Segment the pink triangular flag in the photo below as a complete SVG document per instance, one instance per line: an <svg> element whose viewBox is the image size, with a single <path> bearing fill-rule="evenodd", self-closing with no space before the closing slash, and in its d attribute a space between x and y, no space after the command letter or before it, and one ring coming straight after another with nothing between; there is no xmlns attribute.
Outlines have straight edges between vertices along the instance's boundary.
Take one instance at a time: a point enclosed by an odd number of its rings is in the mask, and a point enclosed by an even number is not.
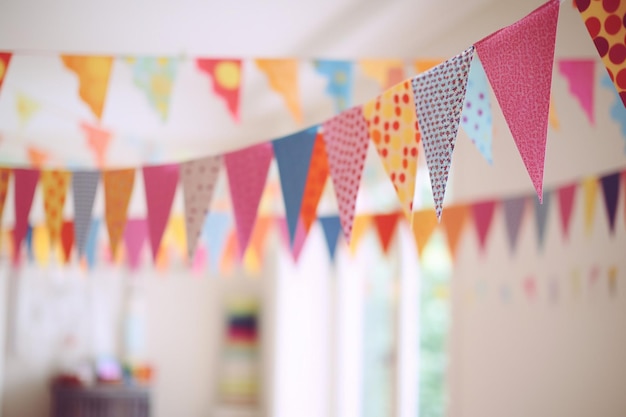
<svg viewBox="0 0 626 417"><path fill-rule="evenodd" d="M487 237L491 226L496 205L496 201L492 200L493 201L485 201L476 203L471 206L474 221L478 235L480 249L484 252L486 245Z"/></svg>
<svg viewBox="0 0 626 417"><path fill-rule="evenodd" d="M558 196L559 208L563 235L565 239L569 238L570 221L573 207L573 202L576 194L577 188L577 184L575 183L559 188L557 192Z"/></svg>
<svg viewBox="0 0 626 417"><path fill-rule="evenodd" d="M543 179L546 143L556 32L560 0L550 0L523 19L490 35L475 44L476 49L511 132L540 200L543 198Z"/></svg>
<svg viewBox="0 0 626 417"><path fill-rule="evenodd" d="M14 186L15 194L14 198L15 218L15 222L13 234L14 252L14 261L17 262L19 260L21 243L26 235L28 228L28 220L36 187L38 183L40 173L38 170L22 169L14 169Z"/></svg>
<svg viewBox="0 0 626 417"><path fill-rule="evenodd" d="M576 60L559 60L558 65L559 71L567 80L569 89L573 96L577 98L592 125L595 125L594 112L594 100L595 78L595 71L596 61L592 59L580 59Z"/></svg>
<svg viewBox="0 0 626 417"><path fill-rule="evenodd" d="M361 107L354 107L339 114L323 124L324 142L325 140L330 173L333 183L337 199L341 223L346 242L350 242L354 218L356 201L365 160L369 143L369 132L367 123L362 113Z"/></svg>
<svg viewBox="0 0 626 417"><path fill-rule="evenodd" d="M276 219L278 226L280 236L283 242L292 255L294 262L298 262L300 255L305 243L307 235L306 229L302 220L299 219L296 229L293 244L291 242L286 219L287 218L281 217Z"/></svg>
<svg viewBox="0 0 626 417"><path fill-rule="evenodd" d="M443 204L453 150L455 145L464 100L471 61L473 56L474 48L470 47L460 54L413 78L412 82L415 99L415 106L429 172L437 217L441 218Z"/></svg>
<svg viewBox="0 0 626 417"><path fill-rule="evenodd" d="M265 184L267 175L273 155L273 151L271 142L266 142L223 155L227 172L237 231L239 254L242 258L247 247L256 219L259 204Z"/></svg>
<svg viewBox="0 0 626 417"><path fill-rule="evenodd" d="M141 251L147 237L148 229L147 221L144 219L128 219L126 223L123 237L126 249L128 263L131 270L135 270L139 267Z"/></svg>
<svg viewBox="0 0 626 417"><path fill-rule="evenodd" d="M189 259L193 259L197 243L207 215L213 195L221 164L222 156L210 156L203 158L189 161L181 164L180 169L181 180L183 187L185 217L187 244Z"/></svg>
<svg viewBox="0 0 626 417"><path fill-rule="evenodd" d="M171 165L149 166L143 167L143 173L145 189L147 212L147 218L153 259L156 260L164 230L168 221L173 199L179 179L179 164L169 164Z"/></svg>

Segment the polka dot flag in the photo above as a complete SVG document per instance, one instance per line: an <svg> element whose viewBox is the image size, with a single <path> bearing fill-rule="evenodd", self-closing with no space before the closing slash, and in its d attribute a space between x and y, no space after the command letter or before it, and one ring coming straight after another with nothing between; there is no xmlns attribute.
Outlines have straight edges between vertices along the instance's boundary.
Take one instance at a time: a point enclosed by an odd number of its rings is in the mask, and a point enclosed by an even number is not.
<svg viewBox="0 0 626 417"><path fill-rule="evenodd" d="M470 68L469 76L467 84L466 95L461 118L461 126L471 140L483 156L490 164L493 162L492 153L492 141L493 131L489 84L485 73L479 58L474 56Z"/></svg>
<svg viewBox="0 0 626 417"><path fill-rule="evenodd" d="M241 60L198 59L196 62L198 69L210 76L212 88L215 94L222 98L226 103L227 107L233 118L237 123L239 120L239 104L241 80L241 68L242 64Z"/></svg>
<svg viewBox="0 0 626 417"><path fill-rule="evenodd" d="M43 190L43 195L46 223L50 238L50 245L54 248L59 241L61 236L61 229L63 222L63 211L65 203L67 191L71 180L71 172L58 170L43 170L40 179Z"/></svg>

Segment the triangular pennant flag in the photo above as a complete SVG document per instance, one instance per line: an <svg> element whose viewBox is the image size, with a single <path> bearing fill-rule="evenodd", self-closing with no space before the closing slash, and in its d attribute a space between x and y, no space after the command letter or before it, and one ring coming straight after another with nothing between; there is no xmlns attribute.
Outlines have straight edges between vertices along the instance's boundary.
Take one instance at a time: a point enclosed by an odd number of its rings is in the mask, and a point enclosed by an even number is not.
<svg viewBox="0 0 626 417"><path fill-rule="evenodd" d="M442 219L441 222L445 232L447 239L449 250L453 260L456 258L457 254L458 246L469 212L468 207L464 205L452 205L454 206L447 207L445 211L445 215Z"/></svg>
<svg viewBox="0 0 626 417"><path fill-rule="evenodd" d="M297 225L299 220L304 190L309 172L309 167L317 132L317 127L313 127L288 136L272 141L274 154L278 167L282 189L290 240L293 244Z"/></svg>
<svg viewBox="0 0 626 417"><path fill-rule="evenodd" d="M27 253L29 262L33 262L35 259L34 249L33 244L33 239L34 231L32 225L29 223L27 231L25 238L25 241L27 249Z"/></svg>
<svg viewBox="0 0 626 417"><path fill-rule="evenodd" d="M510 248L512 253L514 253L516 249L518 237L526 206L527 197L523 196L515 197L504 199L502 200L502 204L506 226L506 230Z"/></svg>
<svg viewBox="0 0 626 417"><path fill-rule="evenodd" d="M49 238L49 234L46 227L43 225L39 226L35 226L33 230L33 251L34 257L38 265L43 266L47 266L49 261L51 251Z"/></svg>
<svg viewBox="0 0 626 417"><path fill-rule="evenodd" d="M620 181L621 173L617 172L612 174L601 177L600 180L602 187L609 226L611 233L614 233L617 208L619 197Z"/></svg>
<svg viewBox="0 0 626 417"><path fill-rule="evenodd" d="M371 215L361 214L354 217L352 232L351 236L351 240L348 246L351 254L354 256L355 255L362 240L370 226L371 220Z"/></svg>
<svg viewBox="0 0 626 417"><path fill-rule="evenodd" d="M210 266L214 272L217 272L219 267L219 261L221 260L225 245L225 241L229 231L231 230L231 216L225 213L210 212L205 221L202 233L202 239L205 243L209 252L210 258Z"/></svg>
<svg viewBox="0 0 626 417"><path fill-rule="evenodd" d="M606 68L625 107L626 107L626 68L624 64L626 57L626 27L624 23L626 16L626 4L623 0L601 1L577 0L576 4L587 29Z"/></svg>
<svg viewBox="0 0 626 417"><path fill-rule="evenodd" d="M393 79L397 73L401 81L404 77L404 63L400 60L359 60L359 66L365 75L377 81L381 89L386 89L397 83Z"/></svg>
<svg viewBox="0 0 626 417"><path fill-rule="evenodd" d="M598 184L597 178L593 177L589 177L582 180L581 185L583 189L584 205L584 218L585 230L587 237L591 234L595 216L595 211L597 198Z"/></svg>
<svg viewBox="0 0 626 417"><path fill-rule="evenodd" d="M555 131L559 131L560 127L560 123L558 115L554 101L553 96L550 97L549 111L548 116L549 124Z"/></svg>
<svg viewBox="0 0 626 417"><path fill-rule="evenodd" d="M415 70L418 74L426 72L431 69L444 62L444 59L440 58L427 58L425 59L419 59L415 61L414 66Z"/></svg>
<svg viewBox="0 0 626 417"><path fill-rule="evenodd" d="M351 107L353 83L353 63L350 61L318 60L314 64L317 71L327 79L327 86L326 91L333 99L335 103L335 111L338 113Z"/></svg>
<svg viewBox="0 0 626 417"><path fill-rule="evenodd" d="M595 125L594 114L594 100L595 78L595 68L596 62L592 59L587 59L569 60L561 59L558 63L558 67L561 74L566 78L570 92L579 102L592 125ZM626 47L623 52L626 54Z"/></svg>
<svg viewBox="0 0 626 417"><path fill-rule="evenodd" d="M566 240L569 238L569 232L571 221L571 217L573 206L574 201L577 189L577 185L575 183L560 187L557 191L559 204L559 209L562 229L563 235Z"/></svg>
<svg viewBox="0 0 626 417"><path fill-rule="evenodd" d="M97 171L75 171L72 175L72 186L74 201L74 219L75 241L79 257L83 256L90 225L92 222L92 213L95 196L100 178L100 173Z"/></svg>
<svg viewBox="0 0 626 417"><path fill-rule="evenodd" d="M211 156L203 158L189 161L181 164L180 169L180 173L184 196L185 224L187 243L187 247L189 259L193 259L197 243L208 213L213 196L222 161L222 156Z"/></svg>
<svg viewBox="0 0 626 417"><path fill-rule="evenodd" d="M14 197L15 221L13 235L14 260L16 263L19 259L21 243L25 236L28 228L28 220L36 187L39 179L40 174L38 170L20 169L13 169L14 181Z"/></svg>
<svg viewBox="0 0 626 417"><path fill-rule="evenodd" d="M318 131L313 148L309 166L309 170L302 199L301 210L301 218L306 231L308 232L317 215L317 208L321 197L329 174L329 170L325 142L323 138L323 133Z"/></svg>
<svg viewBox="0 0 626 417"><path fill-rule="evenodd" d="M282 96L289 110L297 123L302 123L302 113L299 100L298 73L298 61L294 59L256 59L256 64L259 69L266 74L271 88L276 92Z"/></svg>
<svg viewBox="0 0 626 417"><path fill-rule="evenodd" d="M435 212L429 208L425 210L420 210L413 212L413 215L411 225L415 239L419 257L423 257L424 250L438 225L438 221Z"/></svg>
<svg viewBox="0 0 626 417"><path fill-rule="evenodd" d="M83 122L80 125L81 130L84 132L86 141L88 147L94 154L97 166L102 169L105 165L106 155L112 137L112 133L100 127Z"/></svg>
<svg viewBox="0 0 626 417"><path fill-rule="evenodd" d="M91 220L91 225L90 225L85 246L85 256L87 264L89 268L93 268L95 266L96 258L96 252L98 240L98 234L100 227L101 219L97 218Z"/></svg>
<svg viewBox="0 0 626 417"><path fill-rule="evenodd" d="M7 168L0 168L0 235L2 231L2 220L4 208L5 203L8 190L9 181L11 176L11 169ZM0 243L1 245L1 238Z"/></svg>
<svg viewBox="0 0 626 417"><path fill-rule="evenodd" d="M366 103L363 107L363 114L368 124L370 136L382 161L383 165L393 184L403 209L407 218L411 218L412 207L417 173L418 147L421 137L418 126L412 89L410 82L406 81L387 90L375 100Z"/></svg>
<svg viewBox="0 0 626 417"><path fill-rule="evenodd" d="M235 122L239 122L239 108L240 90L242 74L242 61L237 59L197 59L196 63L199 70L207 74L210 78L213 92L224 100Z"/></svg>
<svg viewBox="0 0 626 417"><path fill-rule="evenodd" d="M113 62L113 57L95 56L72 56L66 55L61 57L65 67L72 71L77 75L79 84L79 95L83 101L87 104L98 119L101 118L108 88L109 79Z"/></svg>
<svg viewBox="0 0 626 417"><path fill-rule="evenodd" d="M288 227L286 218L278 217L276 220L280 234L285 245L290 252L295 263L297 263L306 239L306 232L301 221L298 222L294 238L293 239L293 243L290 243L290 236L288 231Z"/></svg>
<svg viewBox="0 0 626 417"><path fill-rule="evenodd" d="M550 97L557 23L560 0L551 0L517 22L496 32L476 43L476 49L524 163L540 200L543 194L543 178Z"/></svg>
<svg viewBox="0 0 626 417"><path fill-rule="evenodd" d="M121 170L113 170L103 171L102 174L105 196L105 218L109 236L111 255L112 259L116 258L118 245L122 237L127 218L127 211L134 184L135 174L135 169L123 169Z"/></svg>
<svg viewBox="0 0 626 417"><path fill-rule="evenodd" d="M271 227L274 223L274 219L272 217L265 216L257 218L256 222L251 236L249 245L246 252L254 252L257 259L262 259L264 255L264 251L266 247L266 240L271 229ZM287 237L287 244L289 239Z"/></svg>
<svg viewBox="0 0 626 417"><path fill-rule="evenodd" d="M355 107L337 115L323 124L324 136L328 158L329 168L337 199L342 227L346 241L350 243L355 211L356 200L369 144L368 128L360 107Z"/></svg>
<svg viewBox="0 0 626 417"><path fill-rule="evenodd" d="M547 222L550 205L551 195L550 191L543 196L545 197L541 203L538 199L533 199L535 208L535 216L537 231L538 245L540 249L543 248L543 244L545 240L546 231L547 227Z"/></svg>
<svg viewBox="0 0 626 417"><path fill-rule="evenodd" d="M126 249L128 263L131 270L135 270L139 267L141 258L141 252L148 235L148 222L144 219L128 219L126 225L123 236Z"/></svg>
<svg viewBox="0 0 626 417"><path fill-rule="evenodd" d="M133 76L133 80L136 86L143 91L150 103L160 116L163 121L167 119L172 91L173 83L177 73L179 64L179 60L175 58L153 57L133 57L126 60L132 66Z"/></svg>
<svg viewBox="0 0 626 417"><path fill-rule="evenodd" d="M478 237L480 250L485 251L487 238L491 226L496 205L496 200L490 200L488 201L483 201L472 204L471 208L474 222Z"/></svg>
<svg viewBox="0 0 626 417"><path fill-rule="evenodd" d="M17 92L15 98L15 103L19 121L21 127L25 127L27 123L31 120L34 115L38 113L41 109L41 104L37 101L31 97L23 93Z"/></svg>
<svg viewBox="0 0 626 417"><path fill-rule="evenodd" d="M337 243L341 233L341 225L340 220L338 216L324 216L318 218L323 230L326 241L329 254L331 261L334 261L336 252Z"/></svg>
<svg viewBox="0 0 626 417"><path fill-rule="evenodd" d="M28 159L31 165L36 168L41 168L51 157L50 153L42 149L30 145L27 149L27 153Z"/></svg>
<svg viewBox="0 0 626 417"><path fill-rule="evenodd" d="M626 140L626 109L623 104L618 94L615 90L612 82L609 76L603 76L601 82L601 86L611 90L615 97L615 100L612 104L610 110L610 116L615 122L619 124L621 133L624 140ZM626 152L626 146L625 149Z"/></svg>
<svg viewBox="0 0 626 417"><path fill-rule="evenodd" d="M424 73L413 78L412 83L414 92L417 117L424 143L424 149L430 176L437 217L441 220L441 215L452 155L454 149L466 88L470 64L475 49L471 47L460 54Z"/></svg>
<svg viewBox="0 0 626 417"><path fill-rule="evenodd" d="M248 242L256 220L259 203L265 184L267 175L273 155L272 145L268 143L261 143L241 150L225 154L224 159L227 171L230 192L235 218L240 255L243 256L248 245Z"/></svg>
<svg viewBox="0 0 626 417"><path fill-rule="evenodd" d="M45 170L41 172L40 180L42 187L44 206L46 218L46 223L50 237L51 248L55 248L60 239L61 233L61 229L63 222L63 211L67 192L71 179L71 172L67 171L53 170Z"/></svg>
<svg viewBox="0 0 626 417"><path fill-rule="evenodd" d="M154 261L156 259L160 246L164 231L168 221L173 199L179 179L179 164L168 164L170 165L150 166L143 167L143 172L147 211L147 218L151 247Z"/></svg>
<svg viewBox="0 0 626 417"><path fill-rule="evenodd" d="M0 52L0 90L1 90L4 79L7 73L10 62L12 55L11 53L4 52Z"/></svg>
<svg viewBox="0 0 626 417"><path fill-rule="evenodd" d="M493 131L490 92L486 74L478 56L474 56L470 68L467 85L467 89L462 113L461 124L462 127L470 139L489 163L493 163L492 152L492 141Z"/></svg>
<svg viewBox="0 0 626 417"><path fill-rule="evenodd" d="M388 253L389 248L391 244L392 238L394 237L400 215L400 213L391 213L387 214L382 214L373 216L373 220L376 227L377 232L380 242L382 248L384 253Z"/></svg>
<svg viewBox="0 0 626 417"><path fill-rule="evenodd" d="M70 260L71 256L71 251L74 244L74 224L71 220L67 220L63 222L61 229L61 245L63 256L62 260L64 264L68 264Z"/></svg>

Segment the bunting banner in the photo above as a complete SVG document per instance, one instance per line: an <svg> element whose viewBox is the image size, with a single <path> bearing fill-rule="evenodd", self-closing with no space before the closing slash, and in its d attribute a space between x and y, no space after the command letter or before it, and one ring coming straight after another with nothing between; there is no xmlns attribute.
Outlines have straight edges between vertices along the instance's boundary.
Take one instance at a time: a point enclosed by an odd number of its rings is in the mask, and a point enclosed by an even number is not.
<svg viewBox="0 0 626 417"><path fill-rule="evenodd" d="M318 218L322 227L327 245L328 250L331 261L335 260L336 249L339 238L342 231L341 226L340 220L338 216L327 216Z"/></svg>
<svg viewBox="0 0 626 417"><path fill-rule="evenodd" d="M351 102L353 85L353 63L349 61L317 60L314 65L318 73L324 76L327 80L327 86L326 91L333 100L335 105L335 112L339 113L353 106Z"/></svg>
<svg viewBox="0 0 626 417"><path fill-rule="evenodd" d="M179 60L174 58L154 57L134 57L125 59L132 68L133 80L135 84L146 96L150 103L163 121L167 120L171 95L174 81L178 70Z"/></svg>
<svg viewBox="0 0 626 417"><path fill-rule="evenodd" d="M210 77L212 89L215 94L224 100L229 111L235 122L240 122L239 107L241 82L242 61L238 59L201 59L196 59L196 63L199 70L205 73Z"/></svg>
<svg viewBox="0 0 626 417"><path fill-rule="evenodd" d="M14 185L14 204L15 220L13 234L13 259L17 264L20 254L21 244L28 230L28 220L36 187L38 183L40 174L39 170L17 169L13 169Z"/></svg>
<svg viewBox="0 0 626 417"><path fill-rule="evenodd" d="M483 39L475 44L477 52L516 144L536 191L540 201L543 197L543 177L551 86L557 23L560 4L559 0L550 0L523 19Z"/></svg>
<svg viewBox="0 0 626 417"><path fill-rule="evenodd" d="M577 99L585 113L591 125L595 125L594 108L595 67L596 62L590 59L580 60L562 60L558 61L558 67L561 74L566 78L570 92Z"/></svg>
<svg viewBox="0 0 626 417"><path fill-rule="evenodd" d="M112 258L116 258L118 245L122 238L127 218L127 211L134 184L135 174L135 169L123 169L121 170L110 170L102 172L102 177L105 195L105 216L109 237L110 247Z"/></svg>
<svg viewBox="0 0 626 417"><path fill-rule="evenodd" d="M326 182L329 174L329 170L325 143L322 132L318 131L312 151L312 154L309 163L309 169L302 198L301 209L301 217L305 230L308 232L316 218L318 205L323 193Z"/></svg>
<svg viewBox="0 0 626 417"><path fill-rule="evenodd" d="M367 124L360 107L356 107L341 113L323 124L324 137L328 158L330 175L333 182L338 204L343 233L347 243L350 243L355 212L356 199L369 143L369 137L367 129Z"/></svg>
<svg viewBox="0 0 626 417"><path fill-rule="evenodd" d="M424 73L415 77L412 81L418 123L423 136L424 150L429 171L437 217L441 219L443 204L452 155L454 149L466 88L470 64L474 51L474 47L470 47L462 53Z"/></svg>
<svg viewBox="0 0 626 417"><path fill-rule="evenodd" d="M381 89L387 89L405 79L404 68L404 63L400 60L361 60L359 63L360 69L369 77L375 80L379 85Z"/></svg>
<svg viewBox="0 0 626 417"><path fill-rule="evenodd" d="M78 78L79 88L79 96L89 107L95 116L99 119L102 117L108 86L113 61L113 57L95 56L76 56L64 55L61 58L65 66L70 70L75 73Z"/></svg>
<svg viewBox="0 0 626 417"><path fill-rule="evenodd" d="M507 236L511 253L515 253L519 234L526 207L526 203L527 199L524 195L519 197L513 197L502 200L502 205L506 227Z"/></svg>
<svg viewBox="0 0 626 417"><path fill-rule="evenodd" d="M603 62L624 106L626 107L626 28L623 22L626 21L626 3L622 0L602 1L576 0L576 4L587 29Z"/></svg>
<svg viewBox="0 0 626 417"><path fill-rule="evenodd" d="M456 259L458 249L458 245L467 220L469 216L469 208L465 205L459 205L446 208L446 216L441 221L442 226L447 238L448 247L453 260Z"/></svg>
<svg viewBox="0 0 626 417"><path fill-rule="evenodd" d="M0 52L0 90L1 92L3 82L6 76L12 56L12 54L7 52Z"/></svg>
<svg viewBox="0 0 626 417"><path fill-rule="evenodd" d="M615 224L619 194L621 173L617 172L612 174L601 177L600 181L602 188L606 212L609 225L609 229L611 233L615 233Z"/></svg>
<svg viewBox="0 0 626 417"><path fill-rule="evenodd" d="M198 241L210 207L222 162L222 156L211 156L200 159L186 162L180 165L180 175L183 188L184 200L185 224L188 254L189 260L193 259Z"/></svg>
<svg viewBox="0 0 626 417"><path fill-rule="evenodd" d="M140 265L141 258L140 255L148 235L148 225L146 219L128 219L125 228L123 238L126 250L128 264L131 270L136 270Z"/></svg>
<svg viewBox="0 0 626 417"><path fill-rule="evenodd" d="M294 59L257 59L256 64L259 69L267 75L270 87L276 92L282 96L286 104L294 119L297 123L301 123L303 118L300 103L298 83L298 61Z"/></svg>
<svg viewBox="0 0 626 417"><path fill-rule="evenodd" d="M384 253L388 253L392 240L395 234L400 216L400 213L391 213L387 214L381 214L373 216L373 222L376 228L380 243Z"/></svg>
<svg viewBox="0 0 626 417"><path fill-rule="evenodd" d="M165 228L168 221L173 200L176 190L179 178L179 164L169 164L171 165L149 166L143 167L143 172L147 210L147 214L148 228L153 258L156 260Z"/></svg>
<svg viewBox="0 0 626 417"><path fill-rule="evenodd" d="M471 211L478 236L479 246L483 254L485 253L487 238L491 226L496 205L496 200L489 200L487 201L483 201L472 204Z"/></svg>
<svg viewBox="0 0 626 417"><path fill-rule="evenodd" d="M424 250L438 225L438 221L435 212L431 210L420 210L413 212L412 229L420 260L423 256Z"/></svg>
<svg viewBox="0 0 626 417"><path fill-rule="evenodd" d="M569 239L569 233L574 200L577 192L577 184L574 183L560 187L557 191L559 207L563 237L567 240Z"/></svg>
<svg viewBox="0 0 626 417"><path fill-rule="evenodd" d="M461 120L461 126L472 142L490 165L493 163L492 148L493 124L492 119L489 84L483 67L478 56L474 56L470 66L464 103Z"/></svg>
<svg viewBox="0 0 626 417"><path fill-rule="evenodd" d="M100 173L97 171L76 171L72 173L72 187L74 202L74 219L75 243L80 259L84 253L90 226L92 222L92 211L98 184L100 180Z"/></svg>
<svg viewBox="0 0 626 417"><path fill-rule="evenodd" d="M55 248L57 243L60 241L62 224L63 224L63 212L67 191L69 187L71 179L71 173L67 171L53 170L45 170L41 172L40 179L42 187L45 213L46 223L50 237L51 248Z"/></svg>

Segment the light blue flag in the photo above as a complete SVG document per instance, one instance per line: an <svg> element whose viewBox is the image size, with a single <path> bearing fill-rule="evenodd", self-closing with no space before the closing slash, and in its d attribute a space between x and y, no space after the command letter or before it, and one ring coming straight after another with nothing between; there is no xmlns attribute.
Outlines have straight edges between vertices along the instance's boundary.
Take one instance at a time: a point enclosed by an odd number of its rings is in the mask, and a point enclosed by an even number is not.
<svg viewBox="0 0 626 417"><path fill-rule="evenodd" d="M326 77L327 85L326 92L334 99L335 105L335 111L338 113L351 107L352 103L353 77L353 63L349 61L319 60L314 63L317 72Z"/></svg>
<svg viewBox="0 0 626 417"><path fill-rule="evenodd" d="M274 155L278 166L282 190L286 213L287 222L291 246L293 243L300 214L303 196L308 176L311 157L316 138L318 128L316 126L273 141Z"/></svg>
<svg viewBox="0 0 626 417"><path fill-rule="evenodd" d="M322 226L326 240L329 253L331 261L334 261L335 257L337 243L342 230L341 225L340 218L337 216L330 216L326 217L319 217L318 219Z"/></svg>
<svg viewBox="0 0 626 417"><path fill-rule="evenodd" d="M96 262L96 252L97 246L98 234L100 227L101 219L95 218L91 220L91 224L89 230L85 247L85 253L87 264L90 269L94 267Z"/></svg>
<svg viewBox="0 0 626 417"><path fill-rule="evenodd" d="M210 212L206 218L202 231L201 238L209 252L210 266L211 270L215 272L219 270L219 264L223 251L227 235L232 226L232 216L227 213L217 212Z"/></svg>
<svg viewBox="0 0 626 417"><path fill-rule="evenodd" d="M132 66L133 76L133 80L137 87L142 90L163 121L167 119L170 101L174 80L176 76L178 68L178 59L170 58L148 57L135 57L133 58L127 58L127 62Z"/></svg>
<svg viewBox="0 0 626 417"><path fill-rule="evenodd" d="M463 107L461 121L461 126L480 152L491 165L492 161L492 137L493 133L489 83L482 65L476 53L471 63L466 91L465 101Z"/></svg>
<svg viewBox="0 0 626 417"><path fill-rule="evenodd" d="M610 89L614 94L615 100L610 109L610 115L613 120L617 122L620 126L621 133L626 145L626 113L626 109L623 104L621 99L615 87L608 74L602 77L601 85L606 88ZM626 154L626 146L625 146L624 150Z"/></svg>
<svg viewBox="0 0 626 417"><path fill-rule="evenodd" d="M540 203L538 199L534 197L535 213L535 217L537 229L538 246L542 250L545 238L547 225L547 221L552 193L551 191L545 191L543 198L543 203Z"/></svg>

